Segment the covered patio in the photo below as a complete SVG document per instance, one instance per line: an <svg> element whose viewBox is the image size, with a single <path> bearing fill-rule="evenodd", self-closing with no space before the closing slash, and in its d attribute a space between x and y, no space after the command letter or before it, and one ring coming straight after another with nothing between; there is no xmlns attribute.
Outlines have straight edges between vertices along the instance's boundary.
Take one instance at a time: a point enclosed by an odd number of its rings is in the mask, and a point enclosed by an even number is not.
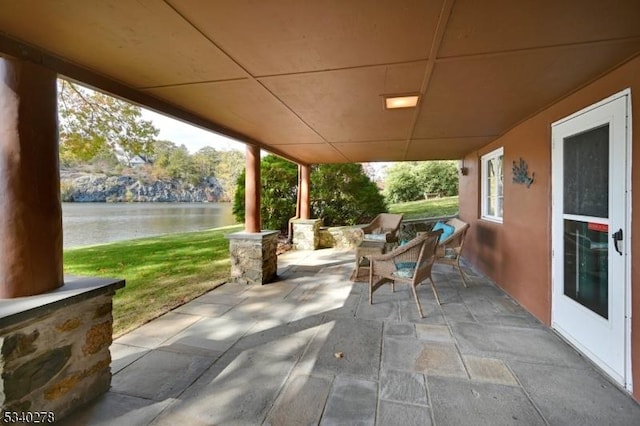
<svg viewBox="0 0 640 426"><path fill-rule="evenodd" d="M120 416L175 424L182 415L204 424L230 421L280 423L282 413L331 424L361 416L367 423L410 418L420 423L559 424L638 423L640 392L640 263L635 260L640 249L640 197L632 198L632 187L639 184L640 72L640 3L636 0L609 3L598 0L554 2L496 0L488 2L462 0L349 2L142 0L1 1L0 7L0 332L3 410L51 410L75 423L77 407L107 392L85 415L112 421ZM231 239L230 250L237 266L248 252L263 253L259 263L231 273L241 281L265 284L279 272L280 281L263 286L229 284L117 341L111 370L111 298L124 281L71 280L63 276L56 87L60 75L184 121L239 140L247 145L245 230ZM460 160L460 219L470 224L464 258L498 287L478 274L472 287L463 290L453 271L438 270L443 306L432 304L428 287L420 288L427 318L419 322L404 288L394 295L380 289L371 308L363 297L364 285L347 282L352 254L326 251L293 253L276 260L274 231L263 230L260 215L260 150L271 152L300 165L298 216L310 229L317 227L309 195L311 167L318 163ZM563 268L575 260L562 244L579 233L563 228L563 163L557 159L565 140L552 134L555 125L606 105L614 106L617 119L601 145L618 156L592 155L573 169L575 177L603 177L596 199L608 213L594 218L576 211L586 232L603 234L584 242L602 251L602 262L585 261L604 282L598 291L604 314L589 309L565 291ZM546 327L553 327L602 368L626 393L619 391ZM23 381L43 365L51 366L40 381ZM417 103L397 109L390 106L396 98L409 97ZM588 193L576 186L567 188L567 196ZM604 123L583 122L585 133ZM606 158L594 174L594 160ZM574 312L600 328L587 326Z"/></svg>
<svg viewBox="0 0 640 426"><path fill-rule="evenodd" d="M368 303L367 283L348 280L353 268L353 250L290 251L279 258L279 281L260 287L228 283L116 340L112 346L112 388L98 400L71 416L65 425L146 425L275 424L454 425L564 425L632 425L640 419L640 406L577 353L486 278L466 267L472 283L465 289L457 272L444 264L435 266L434 279L440 290L442 305L437 305L427 283L417 288L426 316L420 320L408 286L398 286L393 294L388 284L374 294L374 305Z"/></svg>

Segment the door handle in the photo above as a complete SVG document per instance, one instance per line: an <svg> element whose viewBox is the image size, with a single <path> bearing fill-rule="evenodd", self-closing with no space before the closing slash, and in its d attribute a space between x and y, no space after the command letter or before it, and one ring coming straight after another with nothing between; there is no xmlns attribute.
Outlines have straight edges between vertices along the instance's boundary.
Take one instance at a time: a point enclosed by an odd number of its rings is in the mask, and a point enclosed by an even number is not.
<svg viewBox="0 0 640 426"><path fill-rule="evenodd" d="M616 251L622 256L623 254L621 250L620 250L617 243L623 239L623 233L622 229L619 229L618 231L612 234L612 238L614 242L614 246Z"/></svg>

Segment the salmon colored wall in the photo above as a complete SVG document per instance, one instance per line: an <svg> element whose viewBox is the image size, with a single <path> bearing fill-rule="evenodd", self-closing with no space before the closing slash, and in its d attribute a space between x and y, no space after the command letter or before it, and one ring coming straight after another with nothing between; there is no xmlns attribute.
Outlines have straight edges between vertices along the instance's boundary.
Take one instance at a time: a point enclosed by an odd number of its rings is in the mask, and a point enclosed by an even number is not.
<svg viewBox="0 0 640 426"><path fill-rule="evenodd" d="M632 189L640 190L640 57L636 57L584 88L563 99L520 124L500 138L464 159L464 165L469 171L468 175L460 177L460 217L471 224L465 246L464 256L477 268L488 276L540 320L549 326L551 318L551 127L552 123L627 88L631 88L632 108ZM500 146L504 147L504 224L498 224L480 220L479 179L479 162L482 155ZM640 261L633 261L640 256L640 192L632 201L631 253L632 257L632 369L635 399L640 401ZM521 157L528 163L530 173L535 171L535 180L529 189L522 185L512 183L512 163Z"/></svg>

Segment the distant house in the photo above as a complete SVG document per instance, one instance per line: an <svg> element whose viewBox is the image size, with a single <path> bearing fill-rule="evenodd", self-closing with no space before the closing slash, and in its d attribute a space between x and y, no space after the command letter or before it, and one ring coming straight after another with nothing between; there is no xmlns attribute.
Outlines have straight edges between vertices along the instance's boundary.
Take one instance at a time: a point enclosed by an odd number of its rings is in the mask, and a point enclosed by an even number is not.
<svg viewBox="0 0 640 426"><path fill-rule="evenodd" d="M140 155L136 155L129 160L129 165L132 167L136 167L141 166L146 164L150 164L153 162L146 156Z"/></svg>

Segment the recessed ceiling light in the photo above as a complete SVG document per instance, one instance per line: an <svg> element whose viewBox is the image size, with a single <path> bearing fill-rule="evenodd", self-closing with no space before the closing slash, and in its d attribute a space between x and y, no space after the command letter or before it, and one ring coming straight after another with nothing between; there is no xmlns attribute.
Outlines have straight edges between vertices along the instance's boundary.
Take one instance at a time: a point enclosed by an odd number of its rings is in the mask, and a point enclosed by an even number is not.
<svg viewBox="0 0 640 426"><path fill-rule="evenodd" d="M390 97L385 96L385 109L392 109L407 108L416 107L419 99L419 95L408 95L406 96L388 96Z"/></svg>

